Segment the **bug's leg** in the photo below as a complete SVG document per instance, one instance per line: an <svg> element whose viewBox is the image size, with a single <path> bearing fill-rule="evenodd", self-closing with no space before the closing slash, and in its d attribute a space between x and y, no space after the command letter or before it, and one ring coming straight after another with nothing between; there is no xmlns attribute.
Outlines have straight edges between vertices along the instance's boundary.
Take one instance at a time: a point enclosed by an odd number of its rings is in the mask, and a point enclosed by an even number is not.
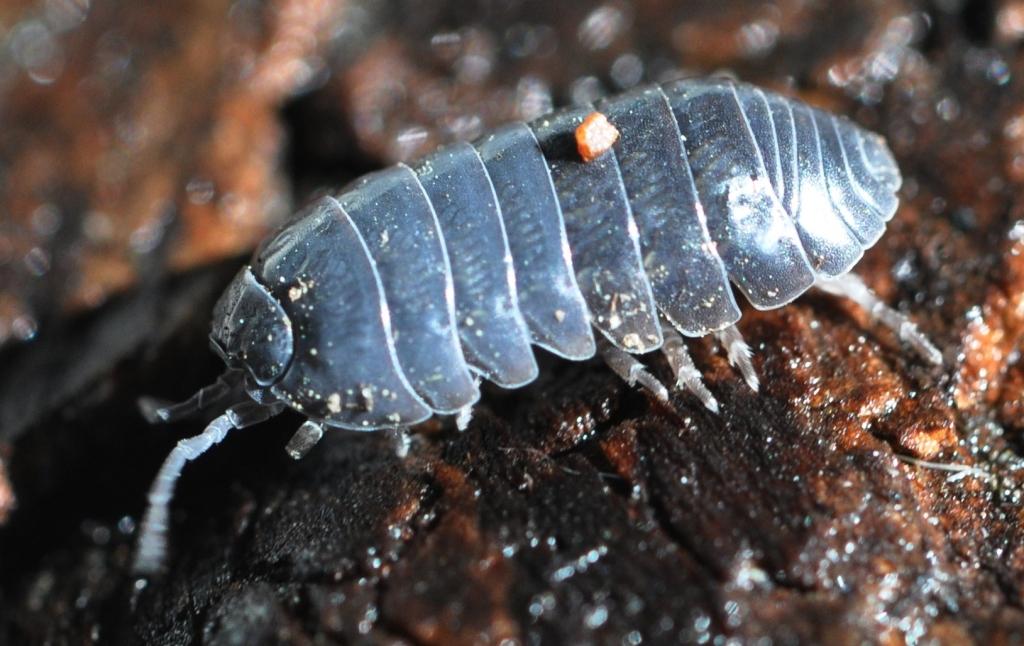
<svg viewBox="0 0 1024 646"><path fill-rule="evenodd" d="M651 392L659 400L666 403L669 399L668 389L653 375L647 369L637 358L607 342L600 342L600 350L602 357L610 368L631 387L639 383Z"/></svg>
<svg viewBox="0 0 1024 646"><path fill-rule="evenodd" d="M457 430L464 431L468 428L473 416L472 410L472 406L466 406L458 411L455 417L455 422Z"/></svg>
<svg viewBox="0 0 1024 646"><path fill-rule="evenodd" d="M404 459L408 456L411 445L411 436L407 427L397 427L391 429L387 432L396 456L400 459Z"/></svg>
<svg viewBox="0 0 1024 646"><path fill-rule="evenodd" d="M237 371L229 371L222 375L212 384L202 388L188 399L178 403L172 403L152 397L140 397L138 402L139 411L150 424L169 423L180 420L192 415L228 398L240 383Z"/></svg>
<svg viewBox="0 0 1024 646"><path fill-rule="evenodd" d="M455 423L457 430L461 432L467 430L474 414L472 410L473 404L469 404L458 411L455 417ZM481 379L479 375L474 375L474 384L477 389L480 387Z"/></svg>
<svg viewBox="0 0 1024 646"><path fill-rule="evenodd" d="M716 333L718 340L726 349L729 363L740 371L749 387L756 392L759 390L759 380L751 360L752 352L735 325L731 325Z"/></svg>
<svg viewBox="0 0 1024 646"><path fill-rule="evenodd" d="M718 402L704 384L701 373L697 369L689 354L683 337L669 325L663 325L664 344L662 350L676 378L676 386L687 390L697 397L705 407L716 413L720 412Z"/></svg>
<svg viewBox="0 0 1024 646"><path fill-rule="evenodd" d="M311 420L307 420L298 429L286 445L285 450L289 456L296 460L303 458L322 439L324 432L324 424Z"/></svg>
<svg viewBox="0 0 1024 646"><path fill-rule="evenodd" d="M209 423L203 432L198 435L180 440L163 463L148 494L148 506L141 525L138 546L132 571L141 574L154 574L162 568L166 552L169 509L176 484L186 463L195 459L223 440L230 430L254 424L280 412L282 404L264 406L251 402L247 402L232 407Z"/></svg>
<svg viewBox="0 0 1024 646"><path fill-rule="evenodd" d="M942 354L916 326L909 318L885 304L856 274L849 273L835 278L821 279L815 285L827 293L850 299L869 312L873 318L896 333L900 340L910 345L922 358L936 365L942 365Z"/></svg>

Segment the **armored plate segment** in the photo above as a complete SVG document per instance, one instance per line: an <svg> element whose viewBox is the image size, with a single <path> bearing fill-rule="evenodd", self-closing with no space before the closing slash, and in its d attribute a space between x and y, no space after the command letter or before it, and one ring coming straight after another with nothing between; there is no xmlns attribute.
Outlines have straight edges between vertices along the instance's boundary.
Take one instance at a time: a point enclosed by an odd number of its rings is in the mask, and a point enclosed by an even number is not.
<svg viewBox="0 0 1024 646"><path fill-rule="evenodd" d="M577 284L562 214L546 161L532 130L523 123L515 123L499 129L478 141L476 145L490 177L500 206L514 267L519 308L530 332L532 343L567 359L582 360L594 355L596 348L589 321L589 314Z"/></svg>
<svg viewBox="0 0 1024 646"><path fill-rule="evenodd" d="M792 213L801 239L809 259L816 272L828 276L837 276L849 270L863 256L863 249L859 239L849 227L846 221L833 205L824 169L823 152L817 126L808 109L796 109L787 100L786 105L795 129L798 179L794 182L797 200Z"/></svg>
<svg viewBox="0 0 1024 646"><path fill-rule="evenodd" d="M782 166L776 126L767 98L761 90L753 86L739 85L735 90L744 114L747 118L747 124L759 150L770 181L780 203L785 204L785 184L782 178Z"/></svg>
<svg viewBox="0 0 1024 646"><path fill-rule="evenodd" d="M434 210L414 172L406 166L399 165L363 177L337 198L365 241L379 273L390 315L391 328L401 369L415 390L435 412L453 413L478 400L479 391L464 359L455 323L454 294L449 259Z"/></svg>
<svg viewBox="0 0 1024 646"><path fill-rule="evenodd" d="M799 109L809 112L813 118L821 144L823 159L827 160L825 164L825 173L832 202L847 224L861 242L864 249L872 247L885 231L885 221L873 203L862 194L853 177L837 133L833 125L833 117L818 110L814 110L800 105Z"/></svg>
<svg viewBox="0 0 1024 646"><path fill-rule="evenodd" d="M615 151L639 233L644 266L658 307L680 332L689 336L700 336L726 327L741 318L723 265L715 251L690 171L679 130L666 96L656 85L599 102L597 106L622 133Z"/></svg>
<svg viewBox="0 0 1024 646"><path fill-rule="evenodd" d="M268 386L275 382L285 371L292 359L294 342L291 323L280 302L256 279L250 267L246 266L238 273L214 308L211 336L217 350L231 367L246 369L253 380L260 386Z"/></svg>
<svg viewBox="0 0 1024 646"><path fill-rule="evenodd" d="M793 300L813 284L815 277L790 216L784 210L776 195L733 84L727 81L707 80L684 80L664 86L684 138L691 169L707 218L709 231L731 279L743 292L754 307L764 309L779 307Z"/></svg>
<svg viewBox="0 0 1024 646"><path fill-rule="evenodd" d="M888 192L896 192L901 185L902 180L898 165L886 143L885 139L878 134L860 129L847 122L844 125L855 130L859 144L859 148L862 160L871 173Z"/></svg>
<svg viewBox="0 0 1024 646"><path fill-rule="evenodd" d="M561 207L578 284L591 315L591 323L617 347L635 354L659 349L663 340L650 284L643 269L639 245L639 235L623 185L615 155L609 152L590 162L581 161L576 147L575 130L592 110L589 106L556 112L530 123L548 163Z"/></svg>
<svg viewBox="0 0 1024 646"><path fill-rule="evenodd" d="M884 146L875 135L867 133L843 117L832 117L832 124L838 135L851 174L861 194L875 206L881 218L887 222L893 217L898 205L898 198L896 193L902 182L898 169L888 153L878 155L880 160L885 160L883 167L873 169L869 167L863 154L863 146L866 138L872 138L874 145Z"/></svg>
<svg viewBox="0 0 1024 646"><path fill-rule="evenodd" d="M328 425L357 430L380 428L382 424L411 425L430 417L431 409L418 397L401 371L390 329L382 285L367 247L351 220L334 198L328 197L318 200L271 238L254 260L253 273L282 305L292 324L295 358L283 377L272 386L272 392L295 409Z"/></svg>
<svg viewBox="0 0 1024 646"><path fill-rule="evenodd" d="M519 311L513 262L496 195L483 163L474 147L466 142L440 149L416 165L416 172L435 210L450 260L455 298L456 320L464 354L470 366L487 379L505 388L519 387L535 379L538 373L526 325Z"/></svg>

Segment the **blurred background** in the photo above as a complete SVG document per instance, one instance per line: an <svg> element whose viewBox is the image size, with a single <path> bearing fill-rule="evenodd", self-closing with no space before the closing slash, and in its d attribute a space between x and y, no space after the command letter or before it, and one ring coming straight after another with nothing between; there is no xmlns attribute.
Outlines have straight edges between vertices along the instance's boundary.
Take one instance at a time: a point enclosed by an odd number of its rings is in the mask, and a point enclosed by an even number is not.
<svg viewBox="0 0 1024 646"><path fill-rule="evenodd" d="M941 95L935 71L921 53L936 18L908 2L739 2L534 2L530 0L452 2L291 0L139 4L81 0L7 1L1 9L0 94L3 121L0 250L0 343L32 339L50 319L97 306L138 284L140 277L186 269L245 252L316 189L341 185L356 172L423 154L444 142L474 138L499 122L536 117L556 105L587 101L646 82L723 71L780 91L801 92L818 103L877 122L876 107L891 82L940 120L956 116L957 99ZM1024 15L1011 3L1002 9L995 26L985 14L971 18L973 34L1013 42L1024 27ZM969 63L997 85L1010 82L1009 64L993 51L975 50ZM946 12L968 11L952 0L935 6Z"/></svg>
<svg viewBox="0 0 1024 646"><path fill-rule="evenodd" d="M927 636L949 641L1017 631L1024 562L1016 513L982 477L948 493L940 474L917 483L891 455L995 464L1024 428L1024 371L1017 369L1017 349L1024 326L1021 183L1024 179L1024 3L1017 0L609 0L197 0L159 3L98 0L4 0L0 5L0 641L230 643L229 636L313 644L322 640L412 643L558 642L655 643L760 635L797 640L841 635L897 643ZM378 529L401 526L430 527L442 509L468 505L454 480L452 448L406 469L395 500L360 480L348 482L364 509L348 499L333 531L362 538L329 549L324 562L272 556L307 535L280 533L280 544L258 547L253 509L281 508L272 491L288 491L296 516L269 516L302 525L309 494L342 486L310 471L351 473L351 457L333 456L304 470L279 463L294 417L187 474L181 504L193 510L182 550L228 561L228 571L192 555L167 585L137 586L125 572L135 522L149 478L175 438L193 429L148 429L134 411L137 395L186 396L218 373L204 338L212 300L262 237L310 198L380 166L417 157L446 142L475 138L495 125L651 82L724 73L846 115L887 137L904 170L903 204L888 233L862 262L862 274L887 300L907 310L945 351L953 366L937 377L904 358L890 338L873 336L862 314L822 299L774 313L751 313L748 324L768 382L763 402L743 400L716 350L698 341L695 352L731 413L722 420L683 415L665 422L642 398L600 374L576 388L565 385L602 368L550 365L555 381L547 394L493 395L494 426L532 429L517 442L566 468L577 450L595 473L614 473L626 525L643 525L644 510L661 509L665 545L697 555L685 568L656 557L638 574L627 562L569 594L560 583L558 549L540 566L507 545L532 545L517 522L453 530L456 544L474 534L479 567L437 594L388 598L399 587L364 551L382 549ZM723 452L679 451L663 483L630 461L643 452L630 434L653 417L675 433L718 433L727 445L783 437L818 447L782 459L771 453L745 461ZM679 474L778 471L782 483L835 459L836 446L875 457L836 464L818 491L723 485L724 502L680 484ZM877 518L862 523L832 489L839 480L886 500ZM599 476L526 504L561 507L581 489L606 487ZM536 586L494 580L494 567L533 571ZM425 575L450 567L429 550L407 570ZM608 545L607 528L583 524L581 544ZM501 456L507 445L484 444L465 454ZM748 506L761 508L763 524L739 522ZM630 441L594 445L609 428ZM552 526L580 527L580 519L554 518ZM206 484L221 490L203 508Z"/></svg>

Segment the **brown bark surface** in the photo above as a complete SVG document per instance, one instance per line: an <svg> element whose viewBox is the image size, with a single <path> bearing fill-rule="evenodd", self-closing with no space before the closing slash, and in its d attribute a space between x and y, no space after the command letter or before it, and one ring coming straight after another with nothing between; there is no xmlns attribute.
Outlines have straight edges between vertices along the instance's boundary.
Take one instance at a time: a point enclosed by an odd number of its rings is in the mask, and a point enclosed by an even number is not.
<svg viewBox="0 0 1024 646"><path fill-rule="evenodd" d="M619 644L773 640L783 643L1019 642L1024 636L1024 368L1019 361L1024 307L1024 2L608 2L319 2L187 3L173 12L146 2L111 10L96 3L74 29L58 32L62 64L12 45L18 27L54 3L17 2L0 11L10 72L1 73L0 218L0 343L25 315L44 321L34 342L8 345L0 358L0 642L18 643L586 643ZM408 457L398 458L385 435L332 433L304 460L293 463L281 448L302 419L292 413L238 433L186 471L174 505L170 570L163 579L139 582L128 572L135 529L151 477L177 438L199 432L203 421L148 428L133 406L142 393L183 398L219 374L204 337L212 303L260 232L296 202L361 172L562 104L652 80L722 70L850 116L888 137L906 178L899 212L857 270L885 300L909 314L945 353L945 367L928 367L851 304L814 292L775 312L745 311L739 327L753 346L762 388L752 393L709 338L688 344L722 410L714 416L683 392L663 406L622 383L598 362L572 364L542 356L542 378L517 392L489 388L463 434L438 421L416 428ZM116 78L101 102L84 103L97 88L95 61ZM962 477L908 463L897 456L963 467ZM135 148L111 139L135 131L126 124L150 123ZM222 210L238 207L223 194L249 196L241 222ZM109 155L119 155L122 174L97 178ZM152 231L154 213L167 213L156 242L132 231ZM186 188L196 176L213 179L199 199ZM670 380L664 360L649 357L655 375ZM142 62L124 72L114 54ZM40 207L60 198L59 219ZM96 222L113 237L96 245Z"/></svg>

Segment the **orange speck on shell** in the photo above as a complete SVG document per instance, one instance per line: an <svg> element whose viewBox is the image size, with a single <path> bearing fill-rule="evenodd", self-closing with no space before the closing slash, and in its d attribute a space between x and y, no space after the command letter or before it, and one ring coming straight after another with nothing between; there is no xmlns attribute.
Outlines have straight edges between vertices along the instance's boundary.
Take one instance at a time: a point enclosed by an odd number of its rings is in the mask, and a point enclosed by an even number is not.
<svg viewBox="0 0 1024 646"><path fill-rule="evenodd" d="M591 162L607 152L619 138L620 134L618 130L607 118L604 114L595 111L589 114L577 128L575 134L578 151L584 162Z"/></svg>

